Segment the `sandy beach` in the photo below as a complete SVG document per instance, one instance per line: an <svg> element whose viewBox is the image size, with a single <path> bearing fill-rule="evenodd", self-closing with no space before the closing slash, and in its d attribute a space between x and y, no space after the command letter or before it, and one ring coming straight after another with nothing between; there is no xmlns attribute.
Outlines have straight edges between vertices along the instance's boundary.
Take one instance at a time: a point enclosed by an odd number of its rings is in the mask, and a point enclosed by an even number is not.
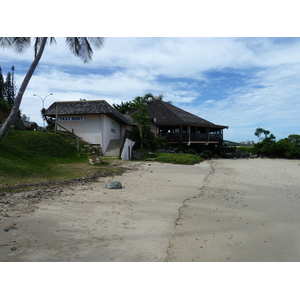
<svg viewBox="0 0 300 300"><path fill-rule="evenodd" d="M299 220L300 202L300 160L260 159L226 160L217 159L190 166L163 164L152 162L127 162L128 170L121 176L101 178L94 182L65 187L55 191L49 191L49 196L39 196L38 192L29 192L3 196L0 200L0 261L5 262L162 262L235 262L300 261L300 224ZM106 184L113 181L121 181L124 189L114 190L105 188ZM16 204L8 205L12 200Z"/></svg>

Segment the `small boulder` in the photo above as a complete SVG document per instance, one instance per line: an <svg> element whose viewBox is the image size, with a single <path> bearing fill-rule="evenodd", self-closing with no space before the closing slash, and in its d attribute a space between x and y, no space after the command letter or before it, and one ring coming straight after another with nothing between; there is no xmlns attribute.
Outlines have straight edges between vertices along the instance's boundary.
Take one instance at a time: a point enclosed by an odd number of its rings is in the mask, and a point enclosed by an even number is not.
<svg viewBox="0 0 300 300"><path fill-rule="evenodd" d="M116 182L112 182L107 184L106 185L105 187L109 189L122 189L122 185L120 181L114 181Z"/></svg>

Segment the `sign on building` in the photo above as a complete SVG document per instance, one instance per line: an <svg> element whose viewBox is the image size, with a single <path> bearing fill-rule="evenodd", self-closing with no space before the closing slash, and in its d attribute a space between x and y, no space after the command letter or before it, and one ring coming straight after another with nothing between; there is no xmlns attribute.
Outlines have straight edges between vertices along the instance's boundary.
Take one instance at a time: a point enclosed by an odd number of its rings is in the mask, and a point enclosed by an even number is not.
<svg viewBox="0 0 300 300"><path fill-rule="evenodd" d="M65 116L63 117L59 117L59 121L82 121L84 120L84 116Z"/></svg>

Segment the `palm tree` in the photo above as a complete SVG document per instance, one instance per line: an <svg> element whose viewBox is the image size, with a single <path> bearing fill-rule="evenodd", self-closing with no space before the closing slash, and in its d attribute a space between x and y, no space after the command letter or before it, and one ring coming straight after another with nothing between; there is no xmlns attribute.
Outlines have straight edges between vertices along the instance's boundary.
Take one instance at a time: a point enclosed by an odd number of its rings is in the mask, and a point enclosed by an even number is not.
<svg viewBox="0 0 300 300"><path fill-rule="evenodd" d="M2 126L0 130L0 141L3 139L9 130L15 119L19 110L23 95L34 72L41 58L45 48L48 41L50 44L55 42L55 38L43 37L36 37L34 43L34 59L28 71L23 80L11 111L10 115ZM91 61L93 53L92 46L95 48L100 48L103 46L104 38L100 37L67 37L66 40L67 45L70 49L73 54L83 60L84 63ZM5 48L14 48L18 52L22 53L25 49L29 47L31 43L31 37L0 37L0 47Z"/></svg>
<svg viewBox="0 0 300 300"><path fill-rule="evenodd" d="M163 98L163 94L161 94L157 96L153 96L153 94L149 93L148 93L142 98L146 101L157 100L162 100Z"/></svg>

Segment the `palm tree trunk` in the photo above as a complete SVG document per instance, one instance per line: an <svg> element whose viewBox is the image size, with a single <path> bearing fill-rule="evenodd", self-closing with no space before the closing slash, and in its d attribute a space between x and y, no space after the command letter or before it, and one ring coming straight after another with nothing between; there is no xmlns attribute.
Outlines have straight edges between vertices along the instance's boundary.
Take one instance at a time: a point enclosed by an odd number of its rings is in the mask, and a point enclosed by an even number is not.
<svg viewBox="0 0 300 300"><path fill-rule="evenodd" d="M143 125L139 125L140 138L141 148L142 150L143 148L143 127L142 129Z"/></svg>
<svg viewBox="0 0 300 300"><path fill-rule="evenodd" d="M47 41L47 37L43 37L40 48L26 75L22 83L16 98L12 109L9 116L8 117L3 125L0 130L0 141L5 137L10 128L14 121L19 110L23 95L32 76L40 60L44 50Z"/></svg>

